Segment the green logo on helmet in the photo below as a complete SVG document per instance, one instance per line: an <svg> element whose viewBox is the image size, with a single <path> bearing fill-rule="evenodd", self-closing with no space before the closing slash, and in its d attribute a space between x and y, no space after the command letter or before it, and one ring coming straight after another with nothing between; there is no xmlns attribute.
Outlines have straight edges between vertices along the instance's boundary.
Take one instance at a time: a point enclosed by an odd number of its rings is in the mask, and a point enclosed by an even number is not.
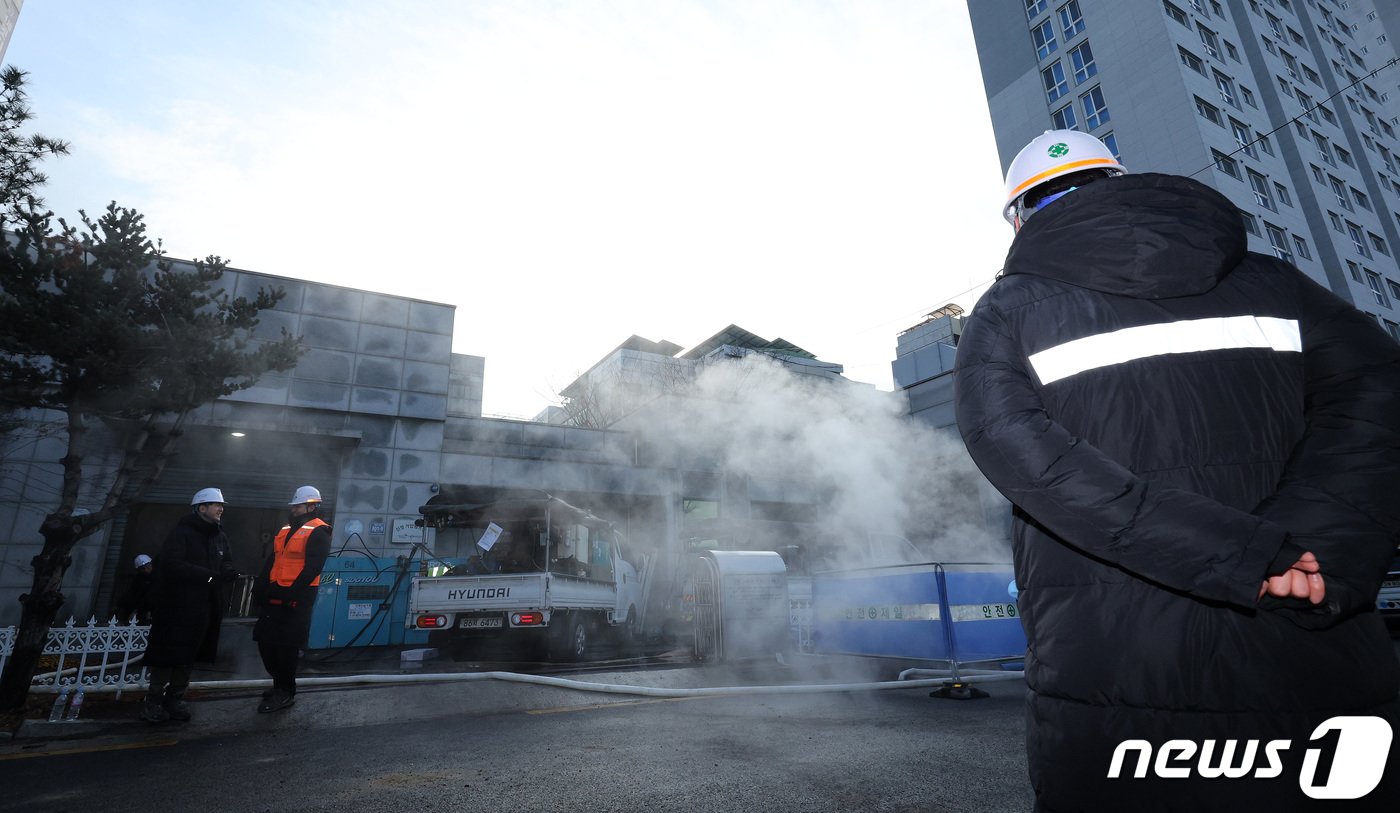
<svg viewBox="0 0 1400 813"><path fill-rule="evenodd" d="M1057 158L1068 154L1069 150L1067 144L1061 142L1053 145L1049 148L1047 153L1050 157Z"/></svg>

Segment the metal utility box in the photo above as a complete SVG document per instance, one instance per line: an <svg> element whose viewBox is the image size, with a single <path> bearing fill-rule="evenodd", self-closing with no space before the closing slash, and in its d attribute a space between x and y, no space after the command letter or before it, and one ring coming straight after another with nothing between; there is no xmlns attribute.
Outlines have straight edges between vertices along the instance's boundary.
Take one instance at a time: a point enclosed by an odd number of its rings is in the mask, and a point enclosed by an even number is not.
<svg viewBox="0 0 1400 813"><path fill-rule="evenodd" d="M427 633L405 628L409 587L421 564L418 560L396 557L346 556L329 557L322 572L309 635L308 649L319 649L370 646L427 644Z"/></svg>
<svg viewBox="0 0 1400 813"><path fill-rule="evenodd" d="M928 563L819 574L812 579L813 648L816 653L857 655L961 663L1021 660L1027 647L1014 596L1014 579L1011 564L977 564Z"/></svg>
<svg viewBox="0 0 1400 813"><path fill-rule="evenodd" d="M721 661L769 657L791 648L790 613L786 567L780 555L770 551L704 551L693 563L695 646L696 659Z"/></svg>

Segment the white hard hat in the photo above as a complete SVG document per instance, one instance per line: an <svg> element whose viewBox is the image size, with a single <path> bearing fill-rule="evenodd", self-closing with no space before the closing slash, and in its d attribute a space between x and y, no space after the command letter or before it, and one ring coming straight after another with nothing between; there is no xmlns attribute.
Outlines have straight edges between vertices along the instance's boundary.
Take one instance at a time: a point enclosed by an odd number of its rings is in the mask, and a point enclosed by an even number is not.
<svg viewBox="0 0 1400 813"><path fill-rule="evenodd" d="M140 568L152 563L152 558L148 555L144 554L140 554L135 557L135 567Z"/></svg>
<svg viewBox="0 0 1400 813"><path fill-rule="evenodd" d="M1016 221L1016 203L1029 191L1049 181L1068 174L1085 170L1103 170L1112 175L1120 175L1128 172L1103 142L1091 135L1073 130L1048 130L1027 144L1014 158L1008 168L1006 176L1006 200L1004 206L1004 218L1014 226L1019 226Z"/></svg>
<svg viewBox="0 0 1400 813"><path fill-rule="evenodd" d="M292 499L288 504L291 505L298 505L308 503L318 503L322 501L321 495L318 489L312 486L303 486L297 488Z"/></svg>
<svg viewBox="0 0 1400 813"><path fill-rule="evenodd" d="M196 492L191 501L191 505L198 505L208 503L215 503L224 504L225 500L220 489L216 488L205 488Z"/></svg>

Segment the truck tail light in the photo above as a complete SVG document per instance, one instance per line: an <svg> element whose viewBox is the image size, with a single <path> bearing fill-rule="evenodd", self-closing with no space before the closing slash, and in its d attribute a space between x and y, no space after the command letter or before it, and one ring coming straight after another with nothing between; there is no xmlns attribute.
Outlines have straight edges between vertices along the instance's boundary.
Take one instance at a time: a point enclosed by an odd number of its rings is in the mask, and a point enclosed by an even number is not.
<svg viewBox="0 0 1400 813"><path fill-rule="evenodd" d="M511 626L535 626L543 624L543 614L540 612L523 612L511 614Z"/></svg>
<svg viewBox="0 0 1400 813"><path fill-rule="evenodd" d="M417 627L426 629L431 628L442 628L446 627L447 623L446 617L442 615L426 615L419 616L416 622Z"/></svg>

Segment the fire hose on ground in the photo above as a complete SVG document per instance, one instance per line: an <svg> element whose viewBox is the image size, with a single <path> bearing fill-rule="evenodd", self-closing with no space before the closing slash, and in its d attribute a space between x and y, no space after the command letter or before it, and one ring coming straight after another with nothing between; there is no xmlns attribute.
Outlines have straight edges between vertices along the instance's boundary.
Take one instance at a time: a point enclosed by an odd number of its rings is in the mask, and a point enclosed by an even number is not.
<svg viewBox="0 0 1400 813"><path fill-rule="evenodd" d="M895 680L848 683L737 686L719 687L673 688L603 683L504 671L422 674L377 674L298 678L298 685L304 687L338 687L462 682L492 680L539 685L588 692L671 698L736 695L781 694L798 694L898 690L1017 680L1023 677L1022 671L963 670L955 674L952 670L930 669L907 669ZM193 681L190 688L210 691L250 689L265 689L271 687L271 679ZM935 677L909 678L913 675L938 675Z"/></svg>

